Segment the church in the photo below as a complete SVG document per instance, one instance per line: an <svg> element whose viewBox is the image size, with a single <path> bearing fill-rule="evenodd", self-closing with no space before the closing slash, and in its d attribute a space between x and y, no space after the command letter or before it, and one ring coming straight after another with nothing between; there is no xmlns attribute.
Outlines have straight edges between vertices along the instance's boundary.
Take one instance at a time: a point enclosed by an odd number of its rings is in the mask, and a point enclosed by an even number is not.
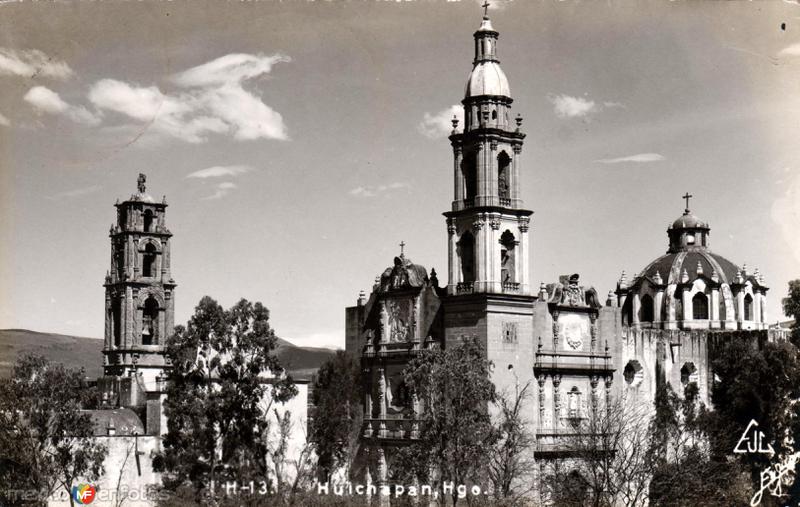
<svg viewBox="0 0 800 507"><path fill-rule="evenodd" d="M617 399L652 405L657 383L668 381L677 392L689 382L697 383L702 401L707 404L713 375L707 364L715 341L729 339L732 333L746 331L774 340L778 331L768 329L765 309L768 287L759 271L750 272L710 250L710 226L690 212L688 193L685 212L667 227L666 252L629 279L624 272L615 289L603 297L578 274L567 274L548 284L533 285L529 270L532 210L527 209L519 185L526 172L521 156L526 136L521 115L512 113L513 100L508 80L498 60L498 32L486 14L474 36L474 61L463 94L463 125L454 117L449 138L453 155L453 198L451 208L444 212L448 254L446 279L407 258L403 250L376 279L370 294L360 293L355 306L346 308L346 351L361 360L364 377L363 403L365 416L361 439L366 472L360 479L386 486L391 475L393 451L419 436L417 417L426 407L404 384L403 369L423 349L452 346L465 338L477 338L493 365L492 380L499 392L528 382L535 392L526 408L525 419L532 422L538 480L547 474L547 465L571 459L569 441L581 420Z"/></svg>

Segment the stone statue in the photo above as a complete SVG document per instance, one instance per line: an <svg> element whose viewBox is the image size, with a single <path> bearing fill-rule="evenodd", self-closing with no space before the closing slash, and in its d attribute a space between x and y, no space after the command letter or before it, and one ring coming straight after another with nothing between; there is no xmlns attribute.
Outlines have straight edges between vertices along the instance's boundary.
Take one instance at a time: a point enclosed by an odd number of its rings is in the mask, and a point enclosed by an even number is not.
<svg viewBox="0 0 800 507"><path fill-rule="evenodd" d="M137 184L138 192L142 194L145 193L146 189L145 183L146 179L146 175L142 173L140 173L138 177Z"/></svg>

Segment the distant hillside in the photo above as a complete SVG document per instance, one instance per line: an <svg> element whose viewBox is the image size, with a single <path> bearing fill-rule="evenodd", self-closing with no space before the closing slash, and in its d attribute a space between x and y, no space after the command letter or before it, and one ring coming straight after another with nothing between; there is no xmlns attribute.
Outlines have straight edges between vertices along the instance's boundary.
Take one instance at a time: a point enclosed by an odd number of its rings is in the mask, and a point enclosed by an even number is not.
<svg viewBox="0 0 800 507"><path fill-rule="evenodd" d="M85 368L88 378L95 378L102 375L102 340L93 338L79 337L17 329L0 330L0 377L10 377L16 358L26 353L40 355L54 362L59 362L70 368ZM299 347L279 337L276 353L282 364L297 379L307 379L328 359L334 355L334 351L323 348Z"/></svg>

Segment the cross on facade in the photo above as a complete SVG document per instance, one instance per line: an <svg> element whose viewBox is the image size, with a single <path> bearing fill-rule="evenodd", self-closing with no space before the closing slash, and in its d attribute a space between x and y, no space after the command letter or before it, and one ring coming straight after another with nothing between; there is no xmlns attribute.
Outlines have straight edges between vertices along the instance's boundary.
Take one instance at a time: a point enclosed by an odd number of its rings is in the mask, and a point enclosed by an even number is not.
<svg viewBox="0 0 800 507"><path fill-rule="evenodd" d="M682 196L686 201L686 212L689 212L689 200L694 196L687 192L684 196Z"/></svg>
<svg viewBox="0 0 800 507"><path fill-rule="evenodd" d="M402 242L398 245L401 247L401 252L400 256L403 257L404 255L404 246L407 244L403 241L400 241Z"/></svg>
<svg viewBox="0 0 800 507"><path fill-rule="evenodd" d="M481 6L484 7L484 15L485 17L488 16L488 8L490 4L489 4L488 0Z"/></svg>

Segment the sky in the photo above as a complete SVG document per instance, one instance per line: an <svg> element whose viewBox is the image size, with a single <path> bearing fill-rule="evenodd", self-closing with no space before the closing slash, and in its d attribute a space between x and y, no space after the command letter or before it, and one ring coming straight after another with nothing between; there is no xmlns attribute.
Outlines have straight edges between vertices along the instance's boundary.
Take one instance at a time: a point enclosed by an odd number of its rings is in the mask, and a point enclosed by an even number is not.
<svg viewBox="0 0 800 507"><path fill-rule="evenodd" d="M344 312L392 261L404 240L406 256L447 276L447 234L444 216L452 201L452 150L446 137L451 116L458 110L473 57L472 36L483 12L477 1L353 1L345 2L0 2L0 328L21 328L100 338L103 332L104 276L110 263L109 227L115 218L114 202L135 193L138 173L146 173L148 193L168 199L167 224L172 232L172 272L176 282L176 323L185 323L202 296L209 295L228 307L242 297L265 303L277 334L303 346L344 347ZM500 34L498 53L527 136L522 155L522 197L532 211L530 272L535 286L573 272L603 295L614 289L623 269L631 276L667 250L666 226L684 211L683 193L692 193L691 210L711 225L711 250L766 275L769 320L783 319L780 304L789 280L800 278L800 10L797 2L597 2L495 1L488 13Z"/></svg>

